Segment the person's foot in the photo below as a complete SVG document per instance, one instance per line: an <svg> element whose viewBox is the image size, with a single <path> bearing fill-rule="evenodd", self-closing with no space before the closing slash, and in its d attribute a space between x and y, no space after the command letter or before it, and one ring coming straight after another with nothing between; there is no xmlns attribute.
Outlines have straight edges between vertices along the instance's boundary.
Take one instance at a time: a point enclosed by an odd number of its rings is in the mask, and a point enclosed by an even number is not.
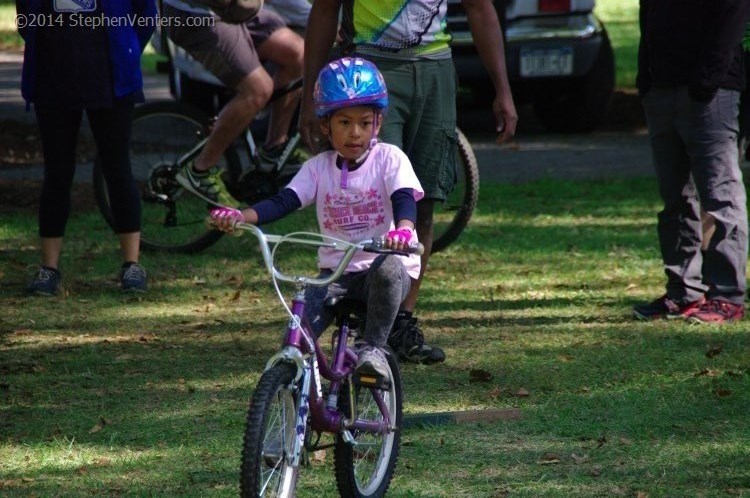
<svg viewBox="0 0 750 498"><path fill-rule="evenodd" d="M709 299L702 304L699 309L690 315L687 320L693 323L707 323L720 324L732 322L737 320L741 320L744 316L744 304L737 304L717 299Z"/></svg>
<svg viewBox="0 0 750 498"><path fill-rule="evenodd" d="M33 280L27 287L27 293L40 296L53 296L58 292L61 281L61 272L57 269L44 266L41 266L37 272Z"/></svg>
<svg viewBox="0 0 750 498"><path fill-rule="evenodd" d="M381 382L386 384L390 383L390 371L386 357L382 349L368 345L363 345L357 348L358 360L355 372L361 376L367 376L367 375L379 377Z"/></svg>
<svg viewBox="0 0 750 498"><path fill-rule="evenodd" d="M417 325L417 319L411 316L399 314L395 321L387 342L396 353L401 361L425 364L429 364L441 362L445 361L445 354L441 348L424 344L424 336L421 330Z"/></svg>
<svg viewBox="0 0 750 498"><path fill-rule="evenodd" d="M671 299L666 294L651 302L635 305L632 310L634 318L641 320L653 320L665 318L668 319L686 319L699 310L706 300L702 297L696 301L684 302L677 302Z"/></svg>
<svg viewBox="0 0 750 498"><path fill-rule="evenodd" d="M121 291L128 293L136 293L145 292L147 289L147 275L145 269L138 263L129 262L122 265L120 275Z"/></svg>
<svg viewBox="0 0 750 498"><path fill-rule="evenodd" d="M234 206L236 202L227 190L221 177L222 170L218 165L206 171L199 172L194 169L190 161L176 173L176 181L185 189L211 203L223 206Z"/></svg>

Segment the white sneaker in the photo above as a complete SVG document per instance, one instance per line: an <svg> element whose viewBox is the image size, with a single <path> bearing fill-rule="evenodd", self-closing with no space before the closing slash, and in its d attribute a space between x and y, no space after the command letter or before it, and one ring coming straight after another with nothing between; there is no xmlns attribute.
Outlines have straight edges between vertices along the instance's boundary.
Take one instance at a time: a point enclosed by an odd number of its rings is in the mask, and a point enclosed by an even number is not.
<svg viewBox="0 0 750 498"><path fill-rule="evenodd" d="M382 378L383 382L390 383L390 370L383 349L368 345L363 345L358 350L358 361L356 369L357 373L361 374L378 376Z"/></svg>

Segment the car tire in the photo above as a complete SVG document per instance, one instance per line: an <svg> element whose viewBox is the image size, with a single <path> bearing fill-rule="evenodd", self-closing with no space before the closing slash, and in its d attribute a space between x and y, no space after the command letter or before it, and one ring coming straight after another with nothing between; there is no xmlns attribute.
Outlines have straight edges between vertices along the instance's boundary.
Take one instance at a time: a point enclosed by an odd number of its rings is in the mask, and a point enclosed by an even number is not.
<svg viewBox="0 0 750 498"><path fill-rule="evenodd" d="M602 121L606 114L614 91L615 77L614 55L611 44L606 32L603 32L603 41L599 52L588 74L572 83L565 92L555 94L551 92L538 92L541 96L534 99L533 103L535 115L542 125L549 131L573 133L588 132L596 128Z"/></svg>

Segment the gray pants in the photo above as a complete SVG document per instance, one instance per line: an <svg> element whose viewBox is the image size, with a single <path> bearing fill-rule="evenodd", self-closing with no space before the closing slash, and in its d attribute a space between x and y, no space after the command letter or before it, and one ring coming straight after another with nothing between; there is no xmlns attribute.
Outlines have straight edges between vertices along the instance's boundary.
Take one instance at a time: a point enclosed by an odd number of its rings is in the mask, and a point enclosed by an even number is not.
<svg viewBox="0 0 750 498"><path fill-rule="evenodd" d="M370 346L385 347L386 341L396 317L401 303L409 292L411 280L404 266L398 257L391 255L379 255L367 271L346 274L327 287L311 287L306 290L306 300L305 313L316 336L319 337L335 318L324 305L325 298L344 296L366 303L367 311L364 339ZM331 274L327 269L321 274Z"/></svg>
<svg viewBox="0 0 750 498"><path fill-rule="evenodd" d="M658 233L667 281L667 296L676 301L694 301L705 295L708 300L716 298L738 304L743 303L746 286L746 273L748 242L748 227L746 194L738 161L738 118L739 92L721 89L711 101L703 103L690 100L685 87L675 88L653 88L645 95L643 100L660 194L665 207L658 215ZM705 212L703 221L707 227L714 227L704 236L701 209Z"/></svg>

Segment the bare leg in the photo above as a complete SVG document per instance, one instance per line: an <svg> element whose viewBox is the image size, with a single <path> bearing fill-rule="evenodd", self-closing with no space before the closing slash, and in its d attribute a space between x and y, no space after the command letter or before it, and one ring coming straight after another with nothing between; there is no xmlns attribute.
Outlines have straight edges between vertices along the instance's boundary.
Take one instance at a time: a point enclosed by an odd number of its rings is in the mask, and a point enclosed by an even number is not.
<svg viewBox="0 0 750 498"><path fill-rule="evenodd" d="M301 77L304 51L304 41L297 33L288 28L277 29L264 43L258 46L258 54L261 60L269 60L276 65L273 77L274 88L281 88ZM284 143L288 138L288 133L296 106L302 93L298 90L287 94L274 101L271 105L271 112L265 146L269 148Z"/></svg>
<svg viewBox="0 0 750 498"><path fill-rule="evenodd" d="M58 269L59 261L59 257L61 253L63 238L61 237L42 237L41 240L42 262L42 266Z"/></svg>
<svg viewBox="0 0 750 498"><path fill-rule="evenodd" d="M129 233L122 233L118 235L123 258L123 262L139 262L139 256L140 232L133 232Z"/></svg>
<svg viewBox="0 0 750 498"><path fill-rule="evenodd" d="M224 152L248 125L257 113L265 107L273 90L273 81L264 68L259 67L243 79L236 88L236 94L223 108L205 145L200 154L195 160L194 169L204 172L218 163Z"/></svg>

